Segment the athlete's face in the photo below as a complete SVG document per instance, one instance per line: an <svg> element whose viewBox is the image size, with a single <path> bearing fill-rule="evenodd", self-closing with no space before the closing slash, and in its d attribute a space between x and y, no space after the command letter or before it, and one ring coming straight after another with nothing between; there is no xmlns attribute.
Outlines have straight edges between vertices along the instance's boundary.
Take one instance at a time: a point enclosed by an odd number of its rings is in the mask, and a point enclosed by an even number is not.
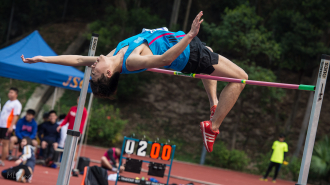
<svg viewBox="0 0 330 185"><path fill-rule="evenodd" d="M279 140L280 142L284 142L285 138L283 137L282 139L280 136Z"/></svg>
<svg viewBox="0 0 330 185"><path fill-rule="evenodd" d="M49 121L54 124L55 122L56 124L57 115L55 113L51 113L49 116Z"/></svg>
<svg viewBox="0 0 330 185"><path fill-rule="evenodd" d="M111 61L111 57L107 57L103 55L99 55L101 56L97 58L97 61L90 67L92 68L91 75L93 81L99 79L104 73L105 77L111 78L110 65Z"/></svg>
<svg viewBox="0 0 330 185"><path fill-rule="evenodd" d="M11 100L13 100L17 99L17 95L16 91L12 90L10 90L8 94L8 98Z"/></svg>
<svg viewBox="0 0 330 185"><path fill-rule="evenodd" d="M27 122L31 122L34 117L34 115L30 114L26 114L26 118L25 118Z"/></svg>
<svg viewBox="0 0 330 185"><path fill-rule="evenodd" d="M22 139L21 144L21 148L22 148L27 145L27 140L26 139Z"/></svg>

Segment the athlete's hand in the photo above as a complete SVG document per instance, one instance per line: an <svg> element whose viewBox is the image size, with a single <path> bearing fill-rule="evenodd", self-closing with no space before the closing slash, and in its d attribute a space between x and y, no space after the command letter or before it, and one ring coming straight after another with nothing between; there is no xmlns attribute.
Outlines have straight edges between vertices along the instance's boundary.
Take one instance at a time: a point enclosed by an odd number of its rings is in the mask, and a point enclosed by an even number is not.
<svg viewBox="0 0 330 185"><path fill-rule="evenodd" d="M61 128L61 126L58 126L56 130L58 131L56 132L60 132Z"/></svg>
<svg viewBox="0 0 330 185"><path fill-rule="evenodd" d="M21 159L19 159L15 161L15 165L20 165L21 164L23 160Z"/></svg>
<svg viewBox="0 0 330 185"><path fill-rule="evenodd" d="M24 63L29 63L30 64L40 62L45 62L44 58L41 56L36 56L32 58L24 58L24 55L22 55L21 58Z"/></svg>
<svg viewBox="0 0 330 185"><path fill-rule="evenodd" d="M289 163L287 161L283 161L283 165L288 165Z"/></svg>
<svg viewBox="0 0 330 185"><path fill-rule="evenodd" d="M196 17L193 22L191 28L191 29L188 34L193 37L197 36L198 32L199 32L200 26L203 21L203 20L204 19L200 20L203 14L202 10Z"/></svg>
<svg viewBox="0 0 330 185"><path fill-rule="evenodd" d="M13 127L11 126L7 129L7 133L5 134L10 135L13 131Z"/></svg>

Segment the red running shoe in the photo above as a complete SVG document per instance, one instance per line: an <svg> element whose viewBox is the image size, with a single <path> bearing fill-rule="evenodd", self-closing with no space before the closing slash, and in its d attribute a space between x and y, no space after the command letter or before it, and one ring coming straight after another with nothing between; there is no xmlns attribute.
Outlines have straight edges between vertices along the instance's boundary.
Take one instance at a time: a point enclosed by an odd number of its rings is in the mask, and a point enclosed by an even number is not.
<svg viewBox="0 0 330 185"><path fill-rule="evenodd" d="M205 147L208 152L212 152L213 151L213 147L215 139L219 133L219 129L218 131L212 131L211 127L212 123L211 121L204 121L200 123L200 129L202 133L203 137L203 143Z"/></svg>
<svg viewBox="0 0 330 185"><path fill-rule="evenodd" d="M217 106L218 105L213 105L210 110L211 114L210 115L210 121L212 119L216 110Z"/></svg>

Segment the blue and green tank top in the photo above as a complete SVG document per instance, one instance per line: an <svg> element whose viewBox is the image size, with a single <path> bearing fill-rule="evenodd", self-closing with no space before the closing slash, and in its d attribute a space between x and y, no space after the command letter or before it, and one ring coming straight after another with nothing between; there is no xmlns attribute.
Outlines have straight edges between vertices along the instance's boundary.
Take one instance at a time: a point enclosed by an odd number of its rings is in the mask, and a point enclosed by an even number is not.
<svg viewBox="0 0 330 185"><path fill-rule="evenodd" d="M135 48L139 46L143 43L148 43L149 47L154 55L161 55L181 40L185 35L185 33L181 31L175 32L170 32L166 28L162 29L156 29L152 30L144 29L142 33L131 37L119 43L114 54L115 56L119 51L119 50L126 46L129 46L124 56L121 74L125 74L136 73L141 72L147 69L142 69L135 71L128 71L126 67L126 61L129 56ZM184 51L168 66L163 66L166 68L170 68L174 70L179 71L183 70L189 60L190 50L189 44Z"/></svg>

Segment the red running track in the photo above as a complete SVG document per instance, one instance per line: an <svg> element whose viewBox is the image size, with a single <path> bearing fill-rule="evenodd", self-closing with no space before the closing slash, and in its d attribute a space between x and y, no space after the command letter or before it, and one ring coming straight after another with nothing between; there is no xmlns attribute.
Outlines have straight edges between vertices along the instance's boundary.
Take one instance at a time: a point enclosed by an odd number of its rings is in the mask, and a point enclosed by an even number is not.
<svg viewBox="0 0 330 185"><path fill-rule="evenodd" d="M216 184L227 185L237 185L241 184L248 185L269 185L273 184L270 177L268 182L261 181L259 180L260 176L239 172L217 168L198 165L184 162L174 161L171 174L177 176L204 181ZM55 169L41 166L37 165L34 172L32 182L33 185L56 185L57 177L60 169ZM107 148L102 148L90 146L84 146L82 150L81 155L89 158L95 160L99 160L102 155L106 152ZM70 177L70 185L80 185L82 180L82 174L78 177ZM21 184L14 181L6 180L0 177L0 185L16 185ZM146 173L137 174L125 172L121 175L129 177L148 177ZM294 185L296 182L281 180L277 180L276 185ZM170 183L182 184L186 184L190 182L173 178L170 178ZM6 167L0 167L0 171L1 171L14 165L14 162L9 161L5 161ZM162 182L166 182L166 178L162 179L163 178L154 177ZM143 165L143 169L147 169L147 165L145 162ZM116 183L113 181L109 181L109 185L113 185ZM96 165L100 165L95 163L91 163L90 166ZM119 182L118 185L127 184Z"/></svg>

